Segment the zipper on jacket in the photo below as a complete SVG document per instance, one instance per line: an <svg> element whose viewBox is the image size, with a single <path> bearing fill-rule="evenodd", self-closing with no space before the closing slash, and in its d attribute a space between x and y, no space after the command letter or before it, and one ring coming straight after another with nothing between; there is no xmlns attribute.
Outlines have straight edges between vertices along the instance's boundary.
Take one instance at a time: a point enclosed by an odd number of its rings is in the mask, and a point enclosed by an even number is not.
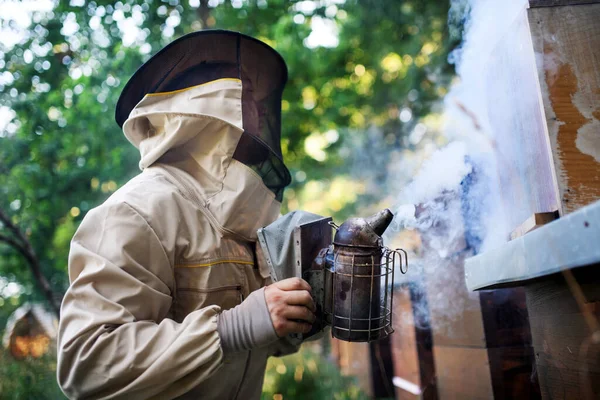
<svg viewBox="0 0 600 400"><path fill-rule="evenodd" d="M189 200L193 203L202 208L205 208L205 202L201 200L195 192L185 181L185 179L179 179L174 175L177 175L170 170L171 166L164 164L157 165L173 180L173 183L181 189Z"/></svg>
<svg viewBox="0 0 600 400"><path fill-rule="evenodd" d="M182 191L185 197L186 197L199 208L208 219L210 224L218 231L222 234L229 234L240 238L245 241L252 241L252 240L236 232L222 226L211 213L208 209L208 203L196 194L195 190L185 181L185 178L178 178L177 174L181 173L177 169L166 164L161 164L157 166L165 172L165 174L172 179L172 183ZM176 172L170 170L172 167Z"/></svg>

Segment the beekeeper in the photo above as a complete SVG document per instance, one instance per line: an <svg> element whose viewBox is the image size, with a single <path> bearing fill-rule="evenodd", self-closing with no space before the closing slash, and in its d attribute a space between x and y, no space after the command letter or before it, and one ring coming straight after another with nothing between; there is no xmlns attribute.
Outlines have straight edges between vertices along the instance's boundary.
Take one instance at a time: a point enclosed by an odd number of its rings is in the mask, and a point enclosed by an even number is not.
<svg viewBox="0 0 600 400"><path fill-rule="evenodd" d="M125 86L116 107L116 119L129 141L141 151L141 173L86 215L72 240L69 261L70 286L62 303L59 331L57 377L62 389L70 398L168 399L178 397L201 399L259 399L268 356L296 350L285 338L290 333L308 333L315 316L309 285L301 279L286 279L270 285L269 270L256 246L256 230L274 221L278 216L283 192L291 177L283 162L280 144L281 99L288 72L282 56L265 44L245 35L227 31L202 31L183 36L160 51L141 67Z"/></svg>

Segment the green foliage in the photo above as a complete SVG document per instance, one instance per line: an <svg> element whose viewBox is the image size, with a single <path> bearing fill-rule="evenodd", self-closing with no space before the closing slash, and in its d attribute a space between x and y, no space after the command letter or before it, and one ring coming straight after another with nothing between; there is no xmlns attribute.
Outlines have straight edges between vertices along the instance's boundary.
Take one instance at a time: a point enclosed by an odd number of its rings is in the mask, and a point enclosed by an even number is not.
<svg viewBox="0 0 600 400"><path fill-rule="evenodd" d="M0 400L34 399L38 400L55 399L65 399L56 381L56 359L51 355L46 355L38 359L29 357L23 360L15 360L6 350L0 349Z"/></svg>
<svg viewBox="0 0 600 400"><path fill-rule="evenodd" d="M341 375L339 369L328 361L324 360L321 356L303 348L297 353L286 357L269 359L266 372L262 396L263 400L324 399L348 400L353 399L368 399L367 395L361 391L354 378Z"/></svg>

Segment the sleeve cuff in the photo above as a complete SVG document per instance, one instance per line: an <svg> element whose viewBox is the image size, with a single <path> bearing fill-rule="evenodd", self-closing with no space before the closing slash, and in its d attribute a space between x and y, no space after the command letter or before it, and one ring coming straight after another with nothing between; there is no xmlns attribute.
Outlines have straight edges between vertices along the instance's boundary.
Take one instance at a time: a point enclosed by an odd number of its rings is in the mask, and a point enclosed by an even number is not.
<svg viewBox="0 0 600 400"><path fill-rule="evenodd" d="M218 317L217 322L217 328L221 341L221 345L225 353L242 351L269 345L279 339L274 329L264 294L264 287L251 293L246 300L236 307L230 310L223 311Z"/></svg>

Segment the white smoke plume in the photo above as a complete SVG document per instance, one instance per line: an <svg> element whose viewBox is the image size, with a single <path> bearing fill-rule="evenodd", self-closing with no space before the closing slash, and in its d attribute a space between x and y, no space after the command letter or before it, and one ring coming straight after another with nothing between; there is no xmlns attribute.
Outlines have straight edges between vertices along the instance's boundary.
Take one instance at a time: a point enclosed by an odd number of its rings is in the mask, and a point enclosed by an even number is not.
<svg viewBox="0 0 600 400"><path fill-rule="evenodd" d="M399 198L399 203L404 204L395 209L398 216L395 221L397 227L418 227L420 221L415 221L414 215L405 216L410 206L433 201L443 193L451 191L461 192L460 186L466 176L475 169L478 185L486 188L485 193L476 190L463 200L475 206L480 211L487 210L479 224L485 229L483 249L492 248L505 241L508 233L499 213L500 207L494 207L494 192L498 186L494 153L493 130L490 126L488 118L488 101L485 88L485 73L490 54L494 49L494 43L501 39L517 16L524 12L527 5L527 0L508 0L500 2L493 0L452 0L450 14L457 18L467 18L462 45L450 54L449 61L455 64L459 82L453 86L444 100L444 125L441 132L448 145L438 150L424 162L421 168L409 185L402 189Z"/></svg>
<svg viewBox="0 0 600 400"><path fill-rule="evenodd" d="M450 19L466 19L462 45L450 55L449 61L455 64L459 80L451 88L444 100L442 138L447 145L431 154L422 164L419 170L408 184L401 182L395 210L394 228L396 232L406 229L418 231L422 242L422 248L414 255L409 275L420 274L424 277L423 282L412 288L427 295L428 305L415 304L415 323L431 324L432 329L442 329L471 307L476 307L476 296L466 290L462 265L464 257L494 248L507 240L509 234L502 211L497 178L493 128L488 119L489 100L486 96L486 68L495 44L503 37L515 19L525 11L528 4L526 0L451 0ZM389 167L393 170L406 167L406 161ZM461 334L448 329L448 336ZM431 321L427 317L428 307Z"/></svg>

